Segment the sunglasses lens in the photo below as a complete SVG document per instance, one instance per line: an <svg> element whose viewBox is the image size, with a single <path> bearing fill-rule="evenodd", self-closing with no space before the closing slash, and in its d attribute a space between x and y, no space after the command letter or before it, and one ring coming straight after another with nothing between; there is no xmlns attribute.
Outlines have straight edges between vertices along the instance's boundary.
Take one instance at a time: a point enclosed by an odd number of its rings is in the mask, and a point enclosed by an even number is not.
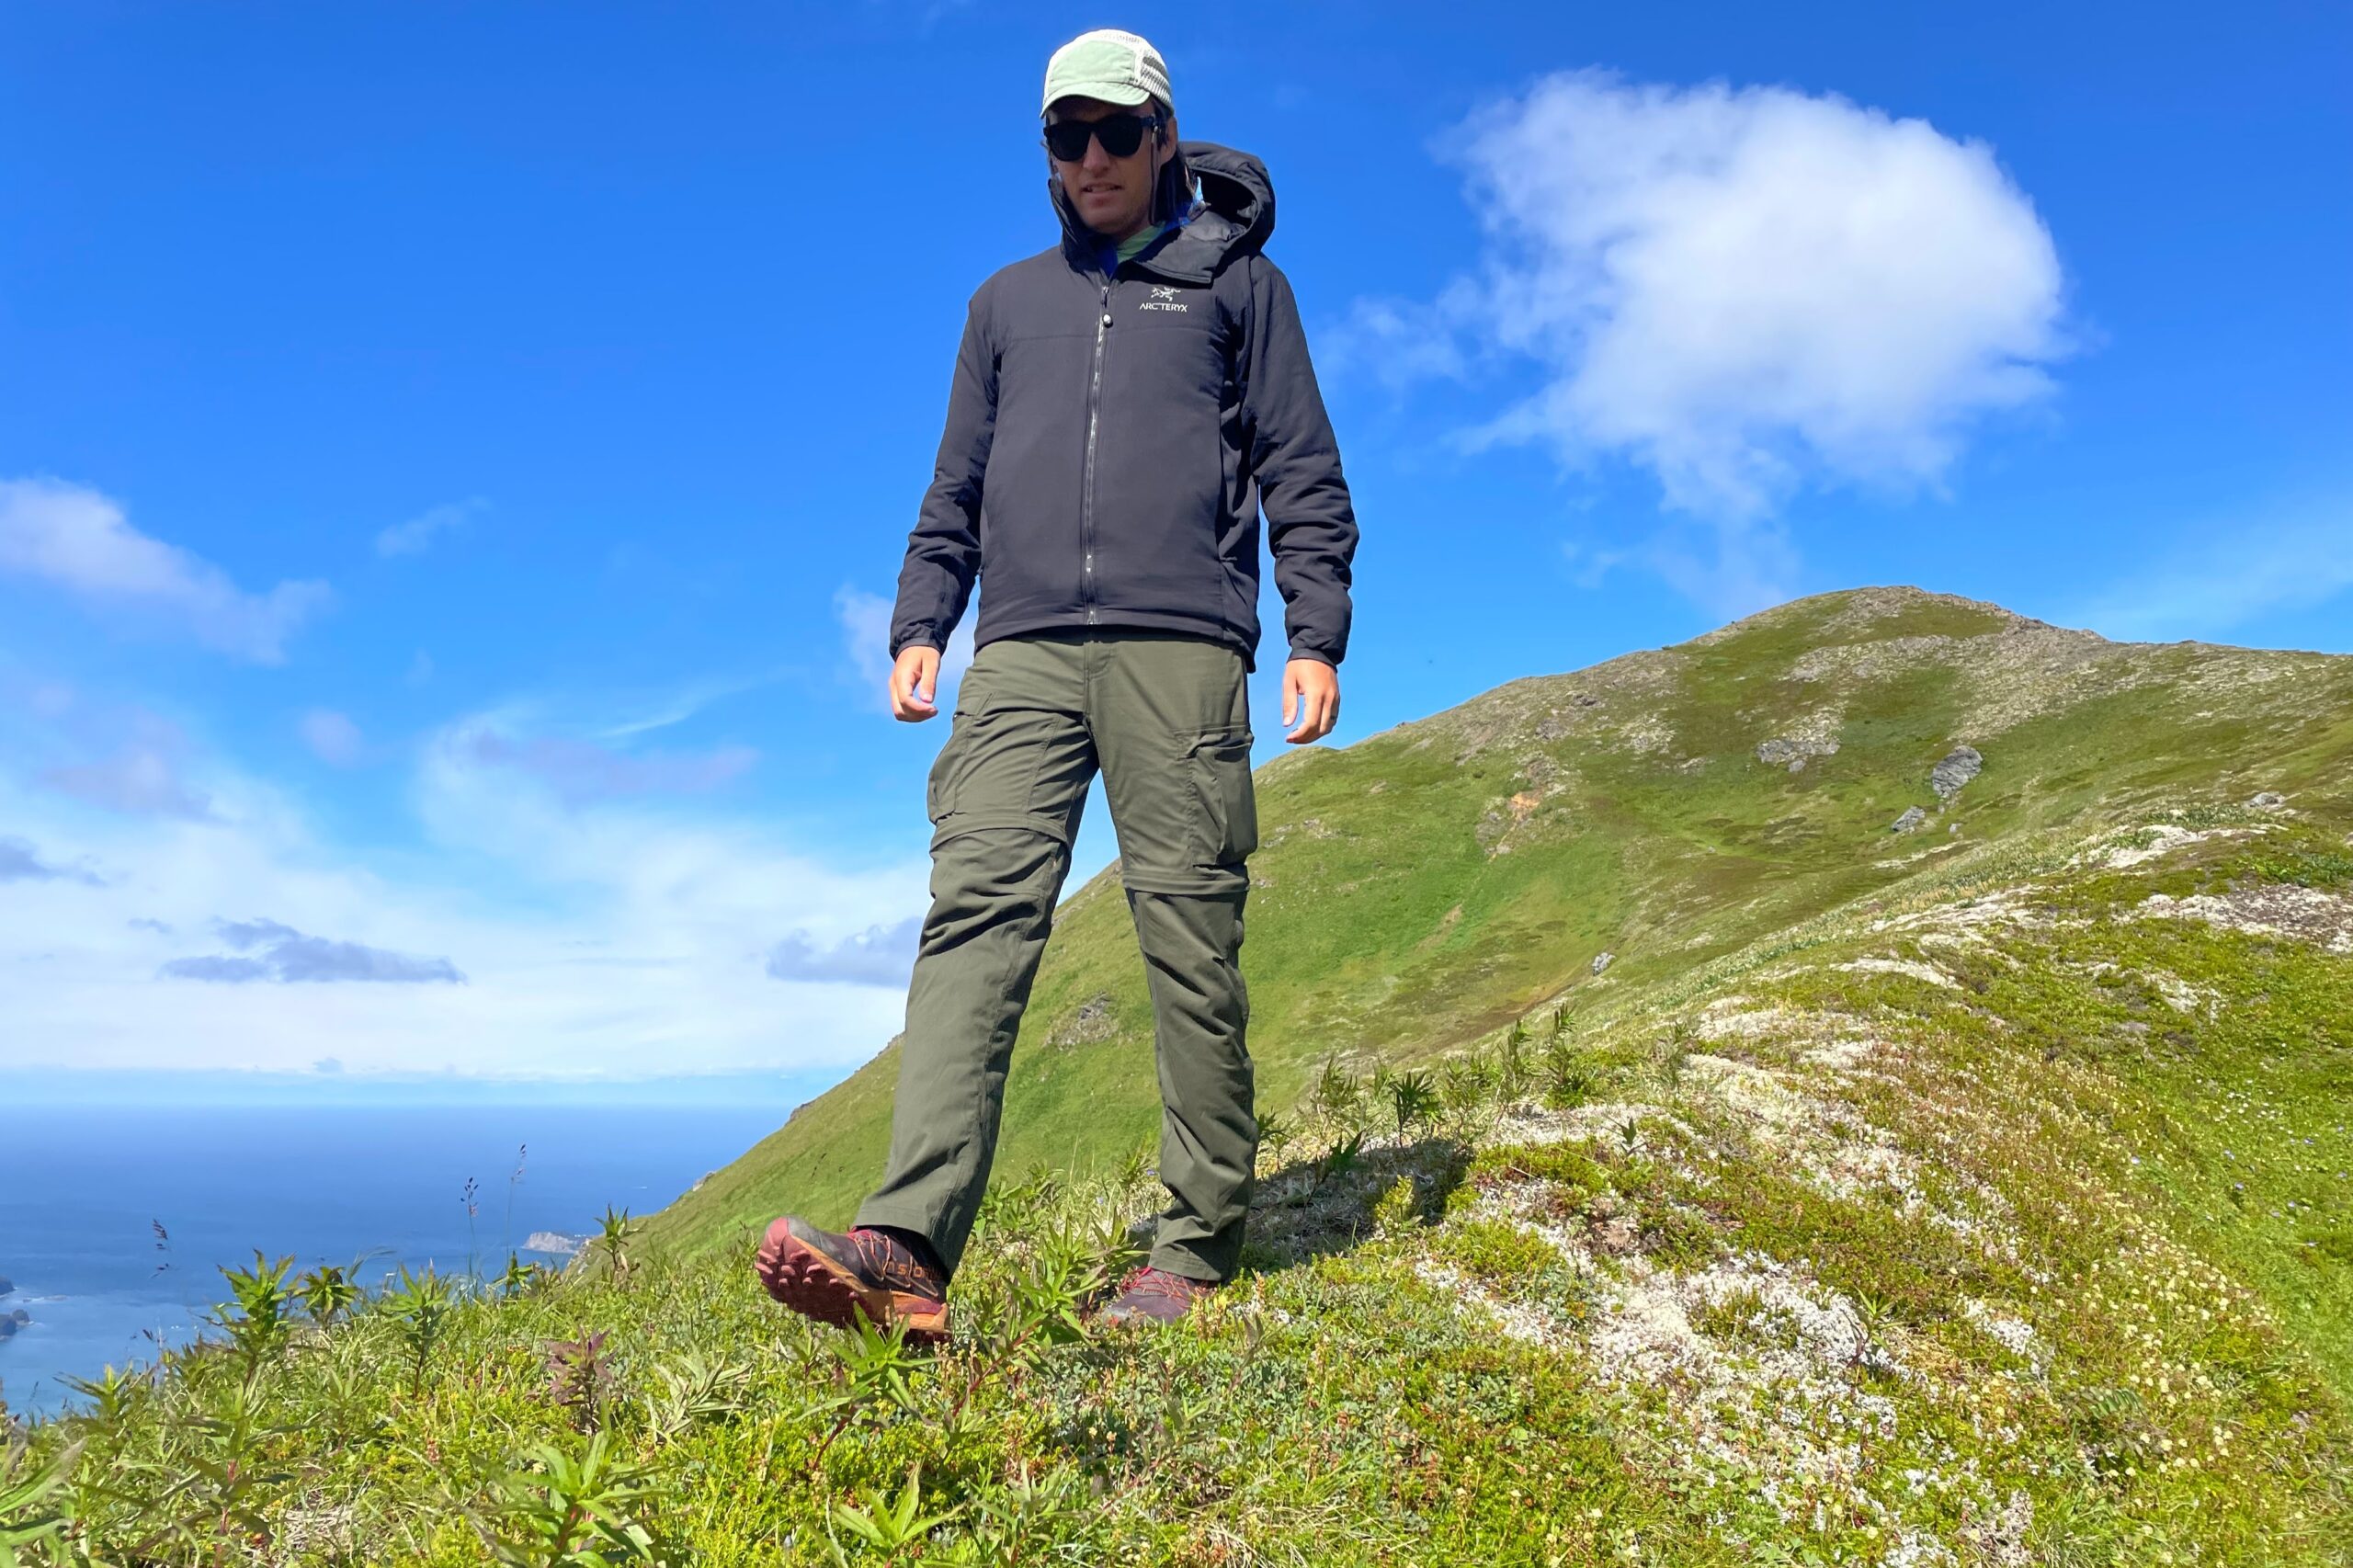
<svg viewBox="0 0 2353 1568"><path fill-rule="evenodd" d="M1095 130L1107 153L1113 157L1126 157L1133 154L1142 143L1144 123L1141 118L1131 115L1116 115L1095 122Z"/></svg>
<svg viewBox="0 0 2353 1568"><path fill-rule="evenodd" d="M1063 162L1078 162L1085 158L1090 135L1100 140L1108 155L1123 158L1133 154L1142 144L1146 123L1141 116L1115 115L1096 121L1063 120L1047 126L1044 133L1051 154Z"/></svg>

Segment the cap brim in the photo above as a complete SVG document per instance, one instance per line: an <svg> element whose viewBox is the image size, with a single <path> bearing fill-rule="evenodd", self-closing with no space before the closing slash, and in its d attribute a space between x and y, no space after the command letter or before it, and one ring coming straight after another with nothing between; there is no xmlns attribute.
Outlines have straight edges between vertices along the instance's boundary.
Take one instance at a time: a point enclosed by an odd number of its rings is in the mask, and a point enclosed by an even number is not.
<svg viewBox="0 0 2353 1568"><path fill-rule="evenodd" d="M1041 114L1051 109L1054 104L1069 97L1088 97L1123 106L1140 105L1149 101L1152 96L1147 90L1131 83L1119 82L1078 82L1067 84L1058 84L1053 93L1041 107Z"/></svg>

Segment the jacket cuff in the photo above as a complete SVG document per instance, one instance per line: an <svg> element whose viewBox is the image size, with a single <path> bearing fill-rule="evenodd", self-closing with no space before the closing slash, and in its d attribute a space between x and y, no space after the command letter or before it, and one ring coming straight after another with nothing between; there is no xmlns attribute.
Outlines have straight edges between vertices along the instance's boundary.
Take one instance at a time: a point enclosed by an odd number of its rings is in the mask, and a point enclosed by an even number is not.
<svg viewBox="0 0 2353 1568"><path fill-rule="evenodd" d="M1289 660L1310 660L1325 664L1336 668L1339 661L1327 653L1317 650L1294 645L1290 649L1288 656Z"/></svg>

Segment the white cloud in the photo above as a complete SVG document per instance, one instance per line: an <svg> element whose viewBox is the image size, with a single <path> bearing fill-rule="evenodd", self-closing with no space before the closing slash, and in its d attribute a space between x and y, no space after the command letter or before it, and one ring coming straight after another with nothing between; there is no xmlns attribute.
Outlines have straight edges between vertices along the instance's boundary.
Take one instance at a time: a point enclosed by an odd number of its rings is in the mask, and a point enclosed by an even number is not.
<svg viewBox="0 0 2353 1568"><path fill-rule="evenodd" d="M1699 521L1659 547L1660 564L1702 597L1722 601L1779 593L1786 549L1748 536L1802 485L1936 486L1984 417L2037 402L2052 389L2044 367L2063 355L2061 267L2050 233L1984 142L1951 139L1922 120L1781 88L1641 85L1598 71L1555 74L1458 127L1442 153L1461 167L1489 243L1482 267L1428 302L1361 301L1338 337L1347 358L1394 381L1471 372L1510 358L1535 362L1540 390L1471 436L1471 444L1542 441L1574 466L1617 455L1652 472L1667 506Z"/></svg>
<svg viewBox="0 0 2353 1568"><path fill-rule="evenodd" d="M448 959L403 954L358 943L311 937L276 921L264 919L244 922L215 921L214 927L221 939L238 951L236 955L203 954L166 961L158 971L162 977L220 983L465 983L465 977Z"/></svg>
<svg viewBox="0 0 2353 1568"><path fill-rule="evenodd" d="M2287 508L2265 518L2234 517L2195 531L2191 542L2113 585L2065 617L2068 621L2121 639L2169 640L2222 634L2273 611L2311 609L2353 589L2353 502L2333 500Z"/></svg>
<svg viewBox="0 0 2353 1568"><path fill-rule="evenodd" d="M835 610L845 636L845 653L858 685L873 695L877 706L888 710L887 695L893 665L889 652L894 600L846 585L835 593ZM946 699L940 693L954 689L974 654L973 629L977 616L977 593L959 624L951 632L942 657L934 700L945 707Z"/></svg>
<svg viewBox="0 0 2353 1568"><path fill-rule="evenodd" d="M660 754L637 755L591 741L559 735L530 735L517 739L487 722L467 732L460 742L476 765L514 769L539 777L567 804L619 796L662 792L697 792L713 790L747 773L757 762L757 751L744 745L723 745L706 752L678 756Z"/></svg>
<svg viewBox="0 0 2353 1568"><path fill-rule="evenodd" d="M427 548L436 536L458 528L488 509L488 503L480 497L472 497L460 502L437 506L415 517L381 529L374 540L378 554L386 558L420 553Z"/></svg>
<svg viewBox="0 0 2353 1568"><path fill-rule="evenodd" d="M103 812L0 769L0 814L37 868L106 867L105 885L35 874L9 881L0 906L0 1006L12 1065L104 1068L233 1067L301 1073L328 1050L355 1075L396 1072L561 1077L845 1070L871 1055L903 1022L904 993L859 975L782 982L766 972L779 933L801 933L817 951L856 955L862 932L894 926L926 908L929 866L917 838L894 858L856 859L759 815L714 810L708 800L654 792L567 801L554 782L531 769L485 764L469 742L483 726L472 716L442 727L419 756L410 800L426 834L422 850L351 851L324 839L301 798L208 753L190 758L211 805L205 818ZM463 983L291 983L327 978L450 979Z"/></svg>
<svg viewBox="0 0 2353 1568"><path fill-rule="evenodd" d="M364 739L356 722L344 713L333 710L314 709L305 713L300 722L300 730L306 745L323 761L338 767L351 767L362 760L365 750Z"/></svg>
<svg viewBox="0 0 2353 1568"><path fill-rule="evenodd" d="M332 602L324 582L282 582L263 595L242 591L220 567L131 527L120 505L97 491L45 479L0 481L0 571L47 583L95 607L168 618L211 648L261 664L283 663L285 642L300 626Z"/></svg>
<svg viewBox="0 0 2353 1568"><path fill-rule="evenodd" d="M904 989L909 981L924 918L919 913L888 927L879 925L822 947L805 931L795 931L770 949L764 967L769 977L780 980L837 981Z"/></svg>
<svg viewBox="0 0 2353 1568"><path fill-rule="evenodd" d="M67 880L89 886L104 886L104 880L86 865L68 867L52 864L43 858L34 844L22 838L0 835L0 882Z"/></svg>

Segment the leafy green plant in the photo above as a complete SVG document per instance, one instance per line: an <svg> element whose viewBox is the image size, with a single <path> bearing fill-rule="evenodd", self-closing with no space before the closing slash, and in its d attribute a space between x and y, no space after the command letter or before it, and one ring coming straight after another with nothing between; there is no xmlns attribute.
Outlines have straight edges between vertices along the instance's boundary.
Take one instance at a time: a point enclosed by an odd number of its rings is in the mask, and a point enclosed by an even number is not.
<svg viewBox="0 0 2353 1568"><path fill-rule="evenodd" d="M1585 1103L1592 1096L1592 1075L1576 1051L1564 1040L1556 1039L1547 1046L1544 1056L1542 1077L1544 1099L1547 1105L1559 1109L1569 1109Z"/></svg>
<svg viewBox="0 0 2353 1568"><path fill-rule="evenodd" d="M1297 1131L1290 1119L1273 1111L1259 1114L1257 1120L1259 1144L1272 1153L1279 1168L1282 1163L1285 1150L1296 1140Z"/></svg>
<svg viewBox="0 0 2353 1568"><path fill-rule="evenodd" d="M1420 1219L1420 1208L1411 1178L1402 1176L1392 1181L1372 1206L1371 1218L1376 1233L1387 1236L1402 1233Z"/></svg>
<svg viewBox="0 0 2353 1568"><path fill-rule="evenodd" d="M961 1505L938 1513L924 1514L920 1483L920 1462L910 1466L906 1483L895 1502L889 1501L878 1488L860 1488L859 1494L867 1504L863 1509L850 1505L835 1505L831 1516L831 1523L848 1532L866 1549L896 1556L906 1547L918 1546L931 1531L951 1521L964 1510ZM849 1561L837 1537L828 1532L835 1562L846 1565Z"/></svg>
<svg viewBox="0 0 2353 1568"><path fill-rule="evenodd" d="M218 1305L211 1320L227 1333L249 1379L282 1350L292 1330L296 1291L286 1283L295 1260L290 1255L268 1263L257 1249L252 1269L220 1268L233 1293L233 1301Z"/></svg>
<svg viewBox="0 0 2353 1568"><path fill-rule="evenodd" d="M364 1292L343 1267L322 1265L304 1274L295 1284L294 1293L310 1317L324 1327L348 1314L359 1302Z"/></svg>
<svg viewBox="0 0 2353 1568"><path fill-rule="evenodd" d="M640 1226L626 1208L617 1210L608 1204L599 1221L599 1233L591 1243L606 1262L608 1276L618 1283L626 1283L631 1266L628 1249Z"/></svg>
<svg viewBox="0 0 2353 1568"><path fill-rule="evenodd" d="M1395 1074L1387 1083L1387 1096L1400 1136L1412 1128L1427 1122L1440 1107L1438 1093L1426 1073L1414 1072Z"/></svg>
<svg viewBox="0 0 2353 1568"><path fill-rule="evenodd" d="M526 1455L526 1467L505 1473L494 1483L487 1505L470 1510L477 1528L496 1562L509 1568L610 1568L623 1563L661 1564L676 1561L645 1522L665 1499L667 1490L644 1465L617 1449L610 1431L593 1434L577 1458L552 1445L536 1445Z"/></svg>
<svg viewBox="0 0 2353 1568"><path fill-rule="evenodd" d="M1506 1102L1517 1101L1526 1095L1534 1079L1535 1070L1529 1052L1525 1027L1516 1025L1497 1052L1495 1067L1495 1082L1498 1096Z"/></svg>
<svg viewBox="0 0 2353 1568"><path fill-rule="evenodd" d="M268 1420L266 1396L251 1380L237 1380L224 1385L218 1404L199 1415L174 1418L168 1433L174 1440L159 1457L143 1457L125 1468L160 1482L142 1512L152 1526L133 1549L135 1560L175 1546L191 1556L199 1551L215 1563L242 1559L244 1543L269 1533L266 1509L271 1493L288 1478L274 1447L289 1427Z"/></svg>
<svg viewBox="0 0 2353 1568"><path fill-rule="evenodd" d="M744 1408L752 1377L752 1368L744 1362L710 1357L699 1350L688 1350L676 1365L656 1365L654 1373L660 1389L647 1400L647 1427L658 1442L676 1441L699 1425L730 1419Z"/></svg>
<svg viewBox="0 0 2353 1568"><path fill-rule="evenodd" d="M1439 1091L1442 1107L1448 1116L1459 1122L1465 1120L1488 1103L1495 1074L1484 1062L1471 1059L1449 1062L1443 1072Z"/></svg>
<svg viewBox="0 0 2353 1568"><path fill-rule="evenodd" d="M400 1271L400 1289L384 1292L381 1299L381 1310L390 1317L410 1361L412 1392L422 1394L431 1357L447 1330L457 1300L449 1282L436 1275L429 1266L420 1277L404 1264Z"/></svg>
<svg viewBox="0 0 2353 1568"><path fill-rule="evenodd" d="M1334 1125L1347 1125L1359 1115L1364 1093L1363 1085L1339 1066L1336 1058L1326 1058L1310 1097L1318 1114Z"/></svg>
<svg viewBox="0 0 2353 1568"><path fill-rule="evenodd" d="M1324 1183L1355 1170L1361 1163L1365 1134L1360 1131L1352 1133L1317 1160L1313 1168L1316 1187L1321 1187Z"/></svg>
<svg viewBox="0 0 2353 1568"><path fill-rule="evenodd" d="M506 1267L493 1283L502 1296L509 1299L530 1293L546 1281L547 1270L538 1264L522 1262L517 1253L510 1251Z"/></svg>
<svg viewBox="0 0 2353 1568"><path fill-rule="evenodd" d="M82 1450L71 1444L37 1464L21 1437L11 1435L0 1448L0 1568L14 1568L44 1561L43 1555L62 1551L74 1515L66 1494L67 1483Z"/></svg>

